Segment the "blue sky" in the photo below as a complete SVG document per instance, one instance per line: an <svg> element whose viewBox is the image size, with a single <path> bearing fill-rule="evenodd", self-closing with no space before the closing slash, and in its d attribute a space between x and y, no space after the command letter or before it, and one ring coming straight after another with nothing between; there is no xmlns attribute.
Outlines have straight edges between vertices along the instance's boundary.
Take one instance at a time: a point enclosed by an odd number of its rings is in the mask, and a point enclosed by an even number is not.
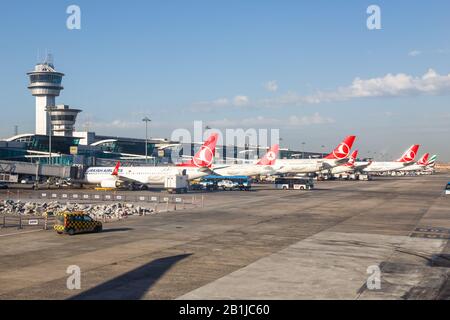
<svg viewBox="0 0 450 320"><path fill-rule="evenodd" d="M34 2L17 0L4 3L0 12L1 65L2 69L0 106L2 113L0 136L12 135L14 124L18 124L21 132L34 132L34 100L27 90L26 74L46 51L53 53L56 68L67 75L63 81L65 89L56 102L83 109L77 129L83 129L88 125L99 133L143 137L145 130L140 118L147 114L153 119L151 130L153 136L169 136L173 130L181 127L191 129L193 120L201 120L213 127L280 128L284 146L299 148L304 141L307 149L319 150L322 144L330 149L348 134L358 134L358 147L363 154L378 152L394 158L413 143L421 143L424 151L439 154L443 160L450 161L448 142L450 126L450 18L450 1L422 1L259 1L255 0L209 1L84 1L45 0ZM67 30L66 25L66 8L73 3L80 6L82 15L81 30ZM377 4L381 7L382 30L367 30L367 6Z"/></svg>

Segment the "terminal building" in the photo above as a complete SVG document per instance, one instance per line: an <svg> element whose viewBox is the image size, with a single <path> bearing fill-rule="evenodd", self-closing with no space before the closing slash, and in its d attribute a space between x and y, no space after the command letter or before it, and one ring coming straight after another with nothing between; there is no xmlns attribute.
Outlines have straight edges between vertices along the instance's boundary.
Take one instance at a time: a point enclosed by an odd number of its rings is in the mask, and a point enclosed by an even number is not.
<svg viewBox="0 0 450 320"><path fill-rule="evenodd" d="M64 104L57 104L56 99L64 88L62 84L64 73L57 71L50 55L45 60L37 64L32 71L27 73L29 80L28 88L35 99L35 133L19 134L0 141L0 161L10 161L73 166L111 165L118 160L135 165L142 165L150 163L156 165L170 163L173 152L181 153L182 148L190 150L193 155L200 145L195 143L185 146L174 140L152 138L144 139L99 135L94 132L76 131L76 121L78 114L83 110ZM217 160L223 162L235 158L243 158L239 155L245 154L245 159L255 159L260 157L266 152L266 148L247 146L241 148L235 147L217 146ZM322 156L318 153L297 152L285 149L280 149L280 158L289 158L300 155L305 158Z"/></svg>

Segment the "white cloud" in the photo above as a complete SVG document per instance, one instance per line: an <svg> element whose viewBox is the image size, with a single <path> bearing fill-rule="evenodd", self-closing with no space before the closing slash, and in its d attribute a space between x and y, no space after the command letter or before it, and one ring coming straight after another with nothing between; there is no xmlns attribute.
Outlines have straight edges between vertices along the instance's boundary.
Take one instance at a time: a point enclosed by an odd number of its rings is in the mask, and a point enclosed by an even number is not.
<svg viewBox="0 0 450 320"><path fill-rule="evenodd" d="M254 100L250 103L250 99L246 96L237 96L231 100L225 98L208 102L195 103L191 111L211 111L224 106L260 108L270 108L288 106L301 106L329 102L344 101L361 98L415 96L422 95L439 95L450 94L450 74L442 75L430 68L423 76L414 76L403 73L393 74L390 73L382 77L365 79L355 78L351 84L347 86L340 87L333 91L321 91L308 95L300 95L294 92L290 92L273 98L266 99ZM224 102L219 106L218 101Z"/></svg>
<svg viewBox="0 0 450 320"><path fill-rule="evenodd" d="M323 92L319 91L314 94L305 96L298 95L294 93L289 93L278 98L264 101L265 106L301 105L310 104L316 104L325 102L342 101L359 98L384 97L414 96L421 95L431 95L446 94L450 93L450 74L446 75L440 75L430 68L422 77L416 77L402 73L396 74L388 74L384 77L367 79L355 78L351 85L345 87L341 87L334 91Z"/></svg>
<svg viewBox="0 0 450 320"><path fill-rule="evenodd" d="M409 52L408 55L412 57L414 57L418 56L422 54L422 52L418 50L413 50Z"/></svg>
<svg viewBox="0 0 450 320"><path fill-rule="evenodd" d="M301 116L303 117L293 116L289 117L288 121L288 125L293 126L306 126L311 125L330 124L335 122L335 120L333 119L328 117L324 117L320 115L320 114L316 112L311 116Z"/></svg>
<svg viewBox="0 0 450 320"><path fill-rule="evenodd" d="M335 122L335 120L331 118L322 116L318 113L314 113L313 115L299 116L293 115L285 119L273 118L269 117L259 116L251 118L237 119L229 119L227 118L208 122L210 125L216 128L232 128L241 127L245 128L254 127L258 128L265 127L294 127L316 125L326 124L330 124Z"/></svg>
<svg viewBox="0 0 450 320"><path fill-rule="evenodd" d="M249 98L247 96L239 95L235 97L234 97L233 101L233 105L236 106L240 107L241 106L245 106L249 104Z"/></svg>
<svg viewBox="0 0 450 320"><path fill-rule="evenodd" d="M264 87L267 91L272 92L276 92L278 90L278 86L277 81L273 80L271 81L270 81L264 84Z"/></svg>
<svg viewBox="0 0 450 320"><path fill-rule="evenodd" d="M441 49L443 48L439 49L436 51L438 54L450 54L450 49Z"/></svg>
<svg viewBox="0 0 450 320"><path fill-rule="evenodd" d="M210 101L203 101L192 104L194 105L190 109L195 112L210 112L226 107L243 107L249 105L250 99L246 96L242 95L238 95L231 99L225 98L221 98Z"/></svg>

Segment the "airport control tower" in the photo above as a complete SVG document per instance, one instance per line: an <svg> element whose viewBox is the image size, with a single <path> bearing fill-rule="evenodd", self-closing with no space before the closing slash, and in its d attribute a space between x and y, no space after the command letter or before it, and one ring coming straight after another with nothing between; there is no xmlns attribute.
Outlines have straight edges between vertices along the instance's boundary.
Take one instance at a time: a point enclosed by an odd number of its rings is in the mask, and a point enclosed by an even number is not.
<svg viewBox="0 0 450 320"><path fill-rule="evenodd" d="M35 133L38 135L49 135L50 131L50 117L45 108L55 106L55 97L59 96L60 92L63 88L61 84L64 74L56 71L54 67L51 55L47 55L45 61L37 64L32 72L26 73L29 77L30 83L28 87L31 91L32 95L36 97L36 122Z"/></svg>

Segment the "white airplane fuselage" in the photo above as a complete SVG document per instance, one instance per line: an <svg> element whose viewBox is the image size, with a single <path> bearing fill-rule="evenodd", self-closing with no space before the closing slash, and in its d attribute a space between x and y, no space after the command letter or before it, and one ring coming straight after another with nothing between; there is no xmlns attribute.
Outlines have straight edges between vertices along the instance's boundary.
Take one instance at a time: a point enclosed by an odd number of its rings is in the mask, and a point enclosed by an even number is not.
<svg viewBox="0 0 450 320"><path fill-rule="evenodd" d="M231 165L213 165L211 169L215 173L222 176L249 176L264 175L268 175L275 174L276 172L273 167L268 165L248 164L233 164Z"/></svg>
<svg viewBox="0 0 450 320"><path fill-rule="evenodd" d="M421 171L425 169L425 167L424 165L415 164L411 165L404 167L398 170L403 172L408 171L408 172L415 171Z"/></svg>
<svg viewBox="0 0 450 320"><path fill-rule="evenodd" d="M326 173L324 174L330 173L334 175L335 174L339 174L349 172L353 172L354 168L349 166L343 165L339 166L337 166L328 170L323 170L322 173Z"/></svg>
<svg viewBox="0 0 450 320"><path fill-rule="evenodd" d="M403 168L409 164L402 162L390 161L392 162L378 162L375 161L361 171L368 172L377 172L394 171L399 170Z"/></svg>
<svg viewBox="0 0 450 320"><path fill-rule="evenodd" d="M134 181L138 183L147 184L162 184L167 176L179 175L183 174L184 169L189 180L196 179L207 175L209 173L200 171L199 168L193 167L175 167L177 166L157 167L144 166L140 167L121 167L118 171L118 176L113 176L114 167L92 167L87 170L85 174L85 182L91 184L101 184L106 181L115 181L123 179L124 180Z"/></svg>
<svg viewBox="0 0 450 320"><path fill-rule="evenodd" d="M324 170L328 170L334 168L342 163L348 161L345 159L341 160L327 159L282 159L277 161L276 165L273 166L277 173L287 174L290 173L298 174L299 173L313 173Z"/></svg>

